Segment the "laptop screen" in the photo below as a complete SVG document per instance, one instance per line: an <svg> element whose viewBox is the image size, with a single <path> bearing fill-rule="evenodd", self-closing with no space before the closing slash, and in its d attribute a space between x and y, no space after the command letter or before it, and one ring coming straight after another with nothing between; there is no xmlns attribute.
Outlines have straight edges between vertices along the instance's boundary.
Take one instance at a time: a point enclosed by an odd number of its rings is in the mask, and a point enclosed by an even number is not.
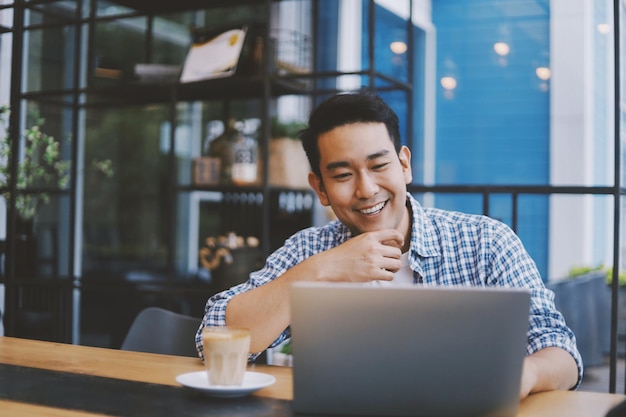
<svg viewBox="0 0 626 417"><path fill-rule="evenodd" d="M522 290L467 287L427 287L415 285L380 287L359 284L297 283L292 288L292 330L294 386L294 410L299 413L318 414L382 416L483 416L488 415L513 416L517 411L529 316L530 294Z"/></svg>

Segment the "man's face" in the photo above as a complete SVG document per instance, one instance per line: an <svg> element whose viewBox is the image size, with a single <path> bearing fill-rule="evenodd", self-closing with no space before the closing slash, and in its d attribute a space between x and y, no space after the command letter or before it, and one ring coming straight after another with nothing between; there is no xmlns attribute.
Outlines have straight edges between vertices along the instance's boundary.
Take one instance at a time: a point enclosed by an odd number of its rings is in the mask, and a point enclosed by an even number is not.
<svg viewBox="0 0 626 417"><path fill-rule="evenodd" d="M404 146L397 155L384 123L355 123L338 127L320 136L318 143L320 158L321 179L311 172L308 180L324 206L331 206L337 218L355 234L384 229L396 229L407 237L409 232L409 215L406 205L406 186L412 179L410 164L410 151Z"/></svg>

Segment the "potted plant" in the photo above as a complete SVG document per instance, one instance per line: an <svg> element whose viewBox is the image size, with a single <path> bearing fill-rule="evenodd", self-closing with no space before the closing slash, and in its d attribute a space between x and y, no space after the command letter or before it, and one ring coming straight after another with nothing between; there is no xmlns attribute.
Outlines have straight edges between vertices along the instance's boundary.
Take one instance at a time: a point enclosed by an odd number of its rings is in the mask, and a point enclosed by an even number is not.
<svg viewBox="0 0 626 417"><path fill-rule="evenodd" d="M618 295L617 318L617 324L618 354L623 357L626 356L626 348L625 344L626 336L626 272L622 271L619 271L618 276ZM613 268L608 268L606 271L606 282L609 294L613 279ZM607 353L609 350L607 347Z"/></svg>
<svg viewBox="0 0 626 417"><path fill-rule="evenodd" d="M19 192L23 190L35 189L43 189L55 187L62 188L66 187L69 179L70 161L62 160L59 141L42 131L44 120L36 113L32 113L33 123L22 133L21 138L23 147L17 167L16 187L18 191L15 195L11 195L10 185L12 181L11 175L12 143L8 130L8 121L10 110L8 106L4 105L0 107L0 126L4 134L0 134L0 188L7 204L14 202L17 213L15 257L14 257L16 273L34 273L34 257L37 245L33 233L34 222L41 206L47 204L50 200L50 195L44 191L33 193Z"/></svg>
<svg viewBox="0 0 626 417"><path fill-rule="evenodd" d="M61 188L66 187L69 179L69 172L70 162L62 160L58 141L41 130L44 120L37 115L33 114L34 122L23 132L24 148L17 169L17 190L24 190L35 187L39 188L55 186ZM3 194L8 202L11 198L9 187L11 180L10 166L12 145L8 133L8 118L10 111L7 105L0 106L0 123L4 128L4 134L0 139L0 188L5 190ZM34 194L18 193L15 197L15 203L19 219L25 221L32 221L41 205L48 203L50 199L49 194L45 192Z"/></svg>
<svg viewBox="0 0 626 417"><path fill-rule="evenodd" d="M555 304L557 308L563 315L567 324L577 337L577 345L586 366L598 366L604 364L605 356L609 349L610 327L610 290L606 284L607 272L603 266L596 266L592 267L585 266L571 268L566 278L561 280L550 283L546 286L555 292Z"/></svg>
<svg viewBox="0 0 626 417"><path fill-rule="evenodd" d="M302 189L308 189L308 174L310 170L310 166L300 140L297 139L297 133L302 129L306 127L305 123L295 121L287 122L283 122L276 117L271 119L271 125L270 130L271 136L269 154L269 181L270 185L280 187Z"/></svg>
<svg viewBox="0 0 626 417"><path fill-rule="evenodd" d="M283 366L293 366L293 358L291 338L286 340L278 346L273 349L272 360L272 365Z"/></svg>

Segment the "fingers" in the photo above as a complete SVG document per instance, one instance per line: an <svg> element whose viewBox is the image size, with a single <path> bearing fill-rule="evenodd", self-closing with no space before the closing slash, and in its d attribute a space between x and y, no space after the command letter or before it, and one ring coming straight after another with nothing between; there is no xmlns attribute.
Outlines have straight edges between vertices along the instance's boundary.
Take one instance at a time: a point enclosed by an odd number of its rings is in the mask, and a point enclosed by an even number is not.
<svg viewBox="0 0 626 417"><path fill-rule="evenodd" d="M402 244L404 240L402 235L395 230L390 229L365 233L355 236L337 247L315 255L307 262L315 272L316 279L324 281L347 281L366 282L376 280L393 280L395 274L401 267Z"/></svg>
<svg viewBox="0 0 626 417"><path fill-rule="evenodd" d="M385 257L381 263L384 265L379 268L383 271L383 274L390 279L393 279L393 275L401 268L401 262L399 258L393 258Z"/></svg>
<svg viewBox="0 0 626 417"><path fill-rule="evenodd" d="M401 249L404 244L404 237L401 233L394 229L386 229L373 232L368 232L375 236L379 241L381 243L388 246L392 246Z"/></svg>
<svg viewBox="0 0 626 417"><path fill-rule="evenodd" d="M382 230L363 234L354 240L358 241L362 239L362 245L358 251L360 253L361 263L365 270L367 280L392 280L395 274L401 267L401 248L404 240L400 233L394 230Z"/></svg>

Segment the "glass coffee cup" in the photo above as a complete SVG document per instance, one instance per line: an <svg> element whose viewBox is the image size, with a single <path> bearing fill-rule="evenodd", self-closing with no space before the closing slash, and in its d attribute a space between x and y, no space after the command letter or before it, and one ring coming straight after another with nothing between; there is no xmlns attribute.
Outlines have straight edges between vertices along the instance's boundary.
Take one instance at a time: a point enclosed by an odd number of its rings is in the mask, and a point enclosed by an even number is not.
<svg viewBox="0 0 626 417"><path fill-rule="evenodd" d="M202 339L205 364L210 385L234 386L242 384L246 369L248 355L250 347L250 330L246 328L223 326L205 326L202 332Z"/></svg>

